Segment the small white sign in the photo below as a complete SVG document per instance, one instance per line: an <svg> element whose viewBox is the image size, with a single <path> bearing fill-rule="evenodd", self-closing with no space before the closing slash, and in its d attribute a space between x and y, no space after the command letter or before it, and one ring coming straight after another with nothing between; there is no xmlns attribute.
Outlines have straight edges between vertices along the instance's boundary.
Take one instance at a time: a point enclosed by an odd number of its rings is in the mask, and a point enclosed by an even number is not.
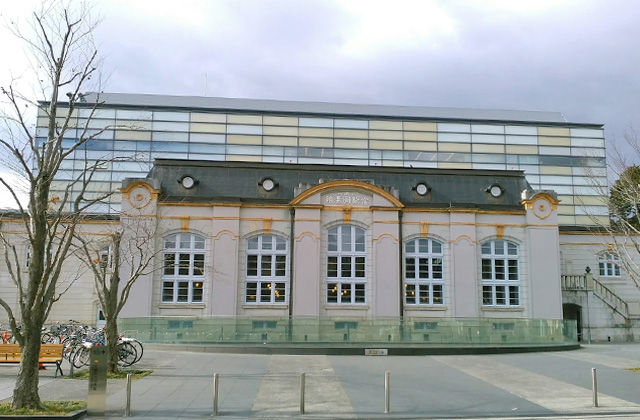
<svg viewBox="0 0 640 420"><path fill-rule="evenodd" d="M365 356L387 356L388 354L388 349L365 349Z"/></svg>

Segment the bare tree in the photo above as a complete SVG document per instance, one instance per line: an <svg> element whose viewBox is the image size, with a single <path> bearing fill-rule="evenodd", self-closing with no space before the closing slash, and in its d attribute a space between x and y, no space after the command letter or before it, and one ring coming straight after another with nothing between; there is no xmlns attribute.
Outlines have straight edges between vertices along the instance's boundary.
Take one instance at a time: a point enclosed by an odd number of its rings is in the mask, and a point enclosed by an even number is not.
<svg viewBox="0 0 640 420"><path fill-rule="evenodd" d="M610 223L598 223L599 227L608 233L609 241L609 252L616 256L624 271L639 289L640 287L640 168L638 164L640 157L640 136L631 126L626 132L624 137L625 143L622 148L614 148L609 159L609 170L616 180L610 189L602 185L595 185L599 192L605 199L609 209Z"/></svg>
<svg viewBox="0 0 640 420"><path fill-rule="evenodd" d="M129 223L122 223L120 229L115 232L105 241L88 241L82 235L78 235L79 249L81 256L81 260L90 270L93 274L95 288L106 322L104 329L109 360L107 369L111 372L118 372L118 334L117 319L128 299L131 288L139 277L151 273L153 269L155 256L153 242L155 227L155 221L149 218L141 217L133 220Z"/></svg>
<svg viewBox="0 0 640 420"><path fill-rule="evenodd" d="M8 273L16 288L17 302L14 306L0 298L0 304L7 312L11 329L21 349L22 358L13 396L12 408L40 408L41 403L38 391L38 362L42 328L55 301L60 298L59 281L63 263L69 252L78 224L93 204L105 198L86 193L88 185L101 162L89 161L68 184L62 193L52 197L52 182L60 170L63 160L84 149L85 144L109 127L89 131L89 122L99 104L82 104L83 92L96 72L97 53L91 36L95 26L90 17L90 10L85 3L73 3L73 10L65 2L46 2L33 14L30 26L12 21L11 31L28 47L34 73L40 82L36 96L27 94L17 88L15 79L1 89L3 101L6 109L1 117L0 150L3 162L10 162L13 170L25 180L28 203L23 205L18 187L5 173L0 174L0 183L14 199L16 211L1 215L3 219L17 220L30 249L30 259L28 267L23 266L16 235L0 233L0 240ZM37 137L30 122L30 113L37 109L46 122L46 131ZM81 105L89 113L84 123L71 136L66 134L72 125L76 110ZM59 97L65 91L68 102L59 102ZM75 139L69 144L63 142L63 136Z"/></svg>

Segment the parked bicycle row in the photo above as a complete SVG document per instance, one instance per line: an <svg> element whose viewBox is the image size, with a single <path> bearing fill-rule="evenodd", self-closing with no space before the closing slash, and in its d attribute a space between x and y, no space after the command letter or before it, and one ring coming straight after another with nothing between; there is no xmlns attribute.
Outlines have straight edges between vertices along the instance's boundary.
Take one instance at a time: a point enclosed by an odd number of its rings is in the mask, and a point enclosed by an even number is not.
<svg viewBox="0 0 640 420"><path fill-rule="evenodd" d="M63 350L62 355L76 368L80 368L89 364L90 356L90 349L94 346L102 346L106 345L106 341L104 331L91 326L85 325L71 320L67 323L57 323L44 328L41 335L41 342L47 344L63 344ZM118 340L117 348L118 354L119 366L124 367L130 366L137 362L142 358L144 350L141 342L134 338L125 337L120 333ZM2 333L2 341L5 343L16 343L10 329L0 325L0 330Z"/></svg>

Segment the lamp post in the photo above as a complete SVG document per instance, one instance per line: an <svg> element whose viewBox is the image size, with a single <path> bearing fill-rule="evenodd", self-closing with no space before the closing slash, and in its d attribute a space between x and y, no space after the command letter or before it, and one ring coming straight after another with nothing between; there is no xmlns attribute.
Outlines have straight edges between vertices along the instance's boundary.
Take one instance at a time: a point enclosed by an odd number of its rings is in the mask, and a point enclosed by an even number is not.
<svg viewBox="0 0 640 420"><path fill-rule="evenodd" d="M585 282L586 304L587 319L588 331L588 344L591 344L591 325L590 321L589 298L589 288L591 272L591 268L588 266L586 266L585 271L586 272L585 277Z"/></svg>

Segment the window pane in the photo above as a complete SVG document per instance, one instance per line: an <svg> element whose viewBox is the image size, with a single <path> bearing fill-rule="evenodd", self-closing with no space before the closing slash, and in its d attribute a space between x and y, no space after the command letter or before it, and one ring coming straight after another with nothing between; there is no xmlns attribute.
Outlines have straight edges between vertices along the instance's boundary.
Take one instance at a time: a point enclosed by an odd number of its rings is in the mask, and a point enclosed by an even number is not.
<svg viewBox="0 0 640 420"><path fill-rule="evenodd" d="M273 238L272 235L263 235L262 238L262 250L271 250L272 248L272 242Z"/></svg>
<svg viewBox="0 0 640 420"><path fill-rule="evenodd" d="M405 244L405 249L406 253L414 253L415 251L415 241L410 241Z"/></svg>
<svg viewBox="0 0 640 420"><path fill-rule="evenodd" d="M409 304L415 304L416 302L416 294L415 287L417 287L413 284L405 284L405 295L406 303Z"/></svg>
<svg viewBox="0 0 640 420"><path fill-rule="evenodd" d="M341 245L341 249L343 252L352 250L351 235L351 227L349 226L342 226Z"/></svg>
<svg viewBox="0 0 640 420"><path fill-rule="evenodd" d="M498 255L504 255L505 253L504 246L504 242L502 241L494 241L495 250L495 254Z"/></svg>
<svg viewBox="0 0 640 420"><path fill-rule="evenodd" d="M508 260L508 269L509 275L508 279L511 280L518 280L518 261L516 260Z"/></svg>
<svg viewBox="0 0 640 420"><path fill-rule="evenodd" d="M493 299L492 286L483 286L483 305L492 305L493 303Z"/></svg>
<svg viewBox="0 0 640 420"><path fill-rule="evenodd" d="M271 276L272 256L270 255L262 255L261 258L261 275L264 276Z"/></svg>
<svg viewBox="0 0 640 420"><path fill-rule="evenodd" d="M176 235L170 235L164 239L164 248L167 249L167 248L171 249L175 248L176 239Z"/></svg>
<svg viewBox="0 0 640 420"><path fill-rule="evenodd" d="M189 282L178 282L178 294L177 301L180 302L187 302L188 300L188 296Z"/></svg>
<svg viewBox="0 0 640 420"><path fill-rule="evenodd" d="M495 279L498 280L504 280L505 278L505 262L506 261L497 259L494 261L495 265Z"/></svg>
<svg viewBox="0 0 640 420"><path fill-rule="evenodd" d="M406 278L415 278L415 259L413 258L406 258L405 261L405 268Z"/></svg>
<svg viewBox="0 0 640 420"><path fill-rule="evenodd" d="M491 253L491 242L489 242L484 244L483 243L481 250L482 248L482 254L485 255L490 255Z"/></svg>
<svg viewBox="0 0 640 420"><path fill-rule="evenodd" d="M328 257L327 270L327 276L330 277L337 277L337 257Z"/></svg>
<svg viewBox="0 0 640 420"><path fill-rule="evenodd" d="M511 255L517 255L517 251L518 249L517 245L514 244L510 242L508 244L508 254Z"/></svg>
<svg viewBox="0 0 640 420"><path fill-rule="evenodd" d="M248 255L247 258L247 275L250 276L257 276L257 264L258 256L256 255Z"/></svg>
<svg viewBox="0 0 640 420"><path fill-rule="evenodd" d="M189 275L190 255L191 254L179 254L179 265L178 274L181 275Z"/></svg>
<svg viewBox="0 0 640 420"><path fill-rule="evenodd" d="M426 258L420 258L419 261L419 278L424 279L429 278L429 268L428 259Z"/></svg>
<svg viewBox="0 0 640 420"><path fill-rule="evenodd" d="M163 282L163 288L162 301L165 302L169 302L173 301L173 291L174 283L172 282Z"/></svg>
<svg viewBox="0 0 640 420"><path fill-rule="evenodd" d="M194 234L194 248L197 249L204 249L205 241L203 237L195 236Z"/></svg>
<svg viewBox="0 0 640 420"><path fill-rule="evenodd" d="M285 276L286 270L286 256L282 255L278 255L277 257L276 255L276 260L275 275L278 276Z"/></svg>
<svg viewBox="0 0 640 420"><path fill-rule="evenodd" d="M285 287L285 283L279 282L281 283L276 283L275 288L276 286L275 293L275 301L278 302L285 302L285 294L286 292Z"/></svg>
<svg viewBox="0 0 640 420"><path fill-rule="evenodd" d="M257 237L253 237L248 240L248 249L252 250L256 250L258 249L258 245L259 237L255 236Z"/></svg>
<svg viewBox="0 0 640 420"><path fill-rule="evenodd" d="M351 277L351 257L341 257L341 277Z"/></svg>
<svg viewBox="0 0 640 420"><path fill-rule="evenodd" d="M438 254L442 253L442 246L439 242L435 241L432 241L432 251L434 254Z"/></svg>
<svg viewBox="0 0 640 420"><path fill-rule="evenodd" d="M194 266L193 275L203 275L204 273L204 254L194 254Z"/></svg>
<svg viewBox="0 0 640 420"><path fill-rule="evenodd" d="M444 303L442 294L442 290L443 286L441 285L433 285L433 303L436 304L442 304Z"/></svg>
<svg viewBox="0 0 640 420"><path fill-rule="evenodd" d="M356 242L355 251L358 252L364 252L365 250L365 237L364 230L357 228L355 230L355 238Z"/></svg>
<svg viewBox="0 0 640 420"><path fill-rule="evenodd" d="M432 278L437 279L442 279L443 277L443 268L442 259L440 258L433 258L432 261Z"/></svg>
<svg viewBox="0 0 640 420"><path fill-rule="evenodd" d="M338 288L336 283L328 283L327 286L327 302L330 303L337 303L337 297L338 293L337 290Z"/></svg>
<svg viewBox="0 0 640 420"><path fill-rule="evenodd" d="M342 283L341 286L341 302L344 303L351 303L352 301L352 292L351 290L352 284L348 283Z"/></svg>
<svg viewBox="0 0 640 420"><path fill-rule="evenodd" d="M261 287L260 286L261 291L260 293L261 297L260 301L263 302L270 302L271 300L271 283L265 282L260 283Z"/></svg>
<svg viewBox="0 0 640 420"><path fill-rule="evenodd" d="M246 301L249 302L256 302L257 288L257 283L255 282L248 282L246 286Z"/></svg>
<svg viewBox="0 0 640 420"><path fill-rule="evenodd" d="M497 285L495 286L496 298L496 305L506 305L506 287L504 286Z"/></svg>
<svg viewBox="0 0 640 420"><path fill-rule="evenodd" d="M203 294L203 283L201 282L194 282L193 284L192 299L193 302L202 302Z"/></svg>
<svg viewBox="0 0 640 420"><path fill-rule="evenodd" d="M365 257L356 257L355 260L355 276L358 277L365 277Z"/></svg>
<svg viewBox="0 0 640 420"><path fill-rule="evenodd" d="M285 250L286 248L286 242L283 238L279 237L276 237L276 250Z"/></svg>
<svg viewBox="0 0 640 420"><path fill-rule="evenodd" d="M426 239L420 239L419 242L419 252L422 253L427 253L429 252L428 247L428 240Z"/></svg>
<svg viewBox="0 0 640 420"><path fill-rule="evenodd" d="M355 287L355 303L365 303L365 284L356 284Z"/></svg>
<svg viewBox="0 0 640 420"><path fill-rule="evenodd" d="M517 286L509 286L509 305L519 305L519 287Z"/></svg>
<svg viewBox="0 0 640 420"><path fill-rule="evenodd" d="M328 251L337 251L337 228L333 228L329 230L328 235Z"/></svg>
<svg viewBox="0 0 640 420"><path fill-rule="evenodd" d="M191 247L191 235L185 234L181 235L180 236L180 248L183 249L187 249Z"/></svg>
<svg viewBox="0 0 640 420"><path fill-rule="evenodd" d="M164 275L174 275L175 273L175 254L165 254L164 257Z"/></svg>
<svg viewBox="0 0 640 420"><path fill-rule="evenodd" d="M430 303L429 298L429 286L427 285L420 285L419 288L419 303L424 304L428 304Z"/></svg>

